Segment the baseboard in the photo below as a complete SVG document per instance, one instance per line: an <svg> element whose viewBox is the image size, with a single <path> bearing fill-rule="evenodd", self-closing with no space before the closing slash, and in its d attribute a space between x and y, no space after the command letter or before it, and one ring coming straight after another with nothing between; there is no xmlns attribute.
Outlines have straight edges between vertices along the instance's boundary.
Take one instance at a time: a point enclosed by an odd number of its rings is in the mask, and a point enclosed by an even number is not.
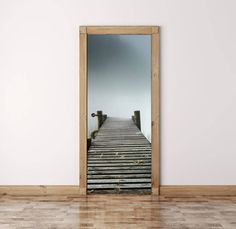
<svg viewBox="0 0 236 229"><path fill-rule="evenodd" d="M236 196L236 185L162 185L159 190L157 189L152 190L154 195L158 195L160 191L160 196L177 197L200 196ZM4 195L19 196L40 196L44 195L48 196L53 195L85 195L86 191L79 188L79 186L73 185L2 185L0 188L0 196Z"/></svg>
<svg viewBox="0 0 236 229"><path fill-rule="evenodd" d="M160 195L163 196L177 197L192 196L236 196L236 185L164 185L160 187Z"/></svg>
<svg viewBox="0 0 236 229"><path fill-rule="evenodd" d="M15 196L13 195L22 196L33 196L52 195L81 195L81 191L79 187L80 186L72 185L2 185L4 186L0 186L0 195L10 195Z"/></svg>

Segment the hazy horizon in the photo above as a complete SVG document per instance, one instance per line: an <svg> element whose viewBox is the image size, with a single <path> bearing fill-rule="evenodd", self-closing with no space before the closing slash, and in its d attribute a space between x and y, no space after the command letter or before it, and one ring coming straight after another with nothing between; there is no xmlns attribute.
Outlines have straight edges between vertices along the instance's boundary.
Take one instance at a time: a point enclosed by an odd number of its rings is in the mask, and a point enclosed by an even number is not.
<svg viewBox="0 0 236 229"><path fill-rule="evenodd" d="M88 131L89 135L93 130L97 129L97 119L91 117L91 113L101 110L110 117L125 118L131 118L135 110L140 110L141 114L141 121L142 131L147 138L151 140L151 35L89 35L88 38L88 116Z"/></svg>

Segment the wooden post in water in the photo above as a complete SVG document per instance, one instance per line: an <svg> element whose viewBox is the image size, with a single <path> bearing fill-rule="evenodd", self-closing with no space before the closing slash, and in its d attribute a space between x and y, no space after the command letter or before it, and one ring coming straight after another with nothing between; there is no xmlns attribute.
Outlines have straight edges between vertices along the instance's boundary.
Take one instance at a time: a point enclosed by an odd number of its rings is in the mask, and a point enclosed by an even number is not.
<svg viewBox="0 0 236 229"><path fill-rule="evenodd" d="M140 111L136 110L138 111L134 111L134 117L135 123L139 130L141 130L141 126L140 115Z"/></svg>
<svg viewBox="0 0 236 229"><path fill-rule="evenodd" d="M91 138L87 138L87 151L90 147L91 145Z"/></svg>
<svg viewBox="0 0 236 229"><path fill-rule="evenodd" d="M103 116L103 121L104 123L107 118L107 115L105 113Z"/></svg>
<svg viewBox="0 0 236 229"><path fill-rule="evenodd" d="M104 116L102 111L97 111L97 114L93 113L91 115L92 117L96 117L97 115L98 121L98 130L100 128L107 118L107 116L105 113Z"/></svg>
<svg viewBox="0 0 236 229"><path fill-rule="evenodd" d="M103 112L101 111L97 111L98 123L98 129L102 126L103 122Z"/></svg>
<svg viewBox="0 0 236 229"><path fill-rule="evenodd" d="M132 119L135 124L135 117L136 116L132 115Z"/></svg>

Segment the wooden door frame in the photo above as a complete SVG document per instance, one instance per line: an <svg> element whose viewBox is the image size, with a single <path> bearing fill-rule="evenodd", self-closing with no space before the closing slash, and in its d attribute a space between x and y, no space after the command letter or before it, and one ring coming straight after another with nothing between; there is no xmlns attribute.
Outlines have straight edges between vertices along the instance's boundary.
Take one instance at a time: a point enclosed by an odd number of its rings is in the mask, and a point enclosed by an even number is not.
<svg viewBox="0 0 236 229"><path fill-rule="evenodd" d="M87 195L87 39L88 35L151 35L151 105L151 121L152 157L151 162L152 194L159 195L160 191L160 118L160 98L159 94L160 90L159 77L159 61L160 57L159 40L160 40L159 33L159 26L81 26L79 36L79 58L80 56L79 65L79 134L79 155L80 163L79 161L80 169L80 193Z"/></svg>

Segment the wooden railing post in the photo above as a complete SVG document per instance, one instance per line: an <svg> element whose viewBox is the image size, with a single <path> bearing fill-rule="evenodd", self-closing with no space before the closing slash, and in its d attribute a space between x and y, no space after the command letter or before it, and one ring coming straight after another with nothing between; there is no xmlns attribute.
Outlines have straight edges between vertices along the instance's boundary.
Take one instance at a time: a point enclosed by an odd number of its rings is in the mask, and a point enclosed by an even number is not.
<svg viewBox="0 0 236 229"><path fill-rule="evenodd" d="M87 151L89 149L91 145L91 140L92 142L91 138L87 138Z"/></svg>
<svg viewBox="0 0 236 229"><path fill-rule="evenodd" d="M132 119L135 124L135 117L136 116L132 115Z"/></svg>
<svg viewBox="0 0 236 229"><path fill-rule="evenodd" d="M107 115L105 113L103 116L103 122L107 119Z"/></svg>
<svg viewBox="0 0 236 229"><path fill-rule="evenodd" d="M97 111L98 123L98 129L102 126L103 122L103 112L101 111Z"/></svg>
<svg viewBox="0 0 236 229"><path fill-rule="evenodd" d="M140 111L136 110L138 111L134 111L134 116L132 116L132 119L140 131L141 129L141 124L140 115Z"/></svg>
<svg viewBox="0 0 236 229"><path fill-rule="evenodd" d="M97 114L93 113L90 115L93 117L97 116L98 120L98 130L94 130L91 134L91 138L93 139L95 138L97 133L98 133L99 128L101 127L107 118L107 116L105 113L104 116L102 111L97 111Z"/></svg>

